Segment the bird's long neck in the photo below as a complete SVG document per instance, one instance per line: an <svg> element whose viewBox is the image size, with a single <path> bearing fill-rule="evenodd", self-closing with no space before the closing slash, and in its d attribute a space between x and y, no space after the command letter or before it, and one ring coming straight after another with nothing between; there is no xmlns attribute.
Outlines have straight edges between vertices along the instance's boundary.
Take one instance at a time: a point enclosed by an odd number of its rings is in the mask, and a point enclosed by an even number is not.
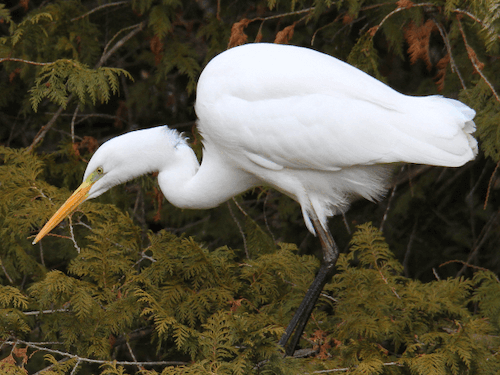
<svg viewBox="0 0 500 375"><path fill-rule="evenodd" d="M158 179L160 188L168 201L179 208L198 209L206 209L215 207L236 195L241 193L254 186L256 182L254 177L232 166L217 150L213 150L209 145L205 148L202 162L200 166L192 149L188 145L183 145L176 150L176 159L175 163L169 163L169 167L159 171Z"/></svg>

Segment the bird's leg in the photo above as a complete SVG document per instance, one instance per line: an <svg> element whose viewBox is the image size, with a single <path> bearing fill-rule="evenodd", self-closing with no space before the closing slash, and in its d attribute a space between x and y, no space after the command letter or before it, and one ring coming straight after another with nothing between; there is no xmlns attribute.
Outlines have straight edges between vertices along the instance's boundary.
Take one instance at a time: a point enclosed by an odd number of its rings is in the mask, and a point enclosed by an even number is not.
<svg viewBox="0 0 500 375"><path fill-rule="evenodd" d="M339 255L339 251L330 232L322 226L317 218L313 218L312 222L321 244L323 255L323 260L317 275L307 291L305 296L283 335L278 343L285 348L285 354L289 356L293 354L314 307L324 286L332 275ZM290 336L296 331L293 337Z"/></svg>

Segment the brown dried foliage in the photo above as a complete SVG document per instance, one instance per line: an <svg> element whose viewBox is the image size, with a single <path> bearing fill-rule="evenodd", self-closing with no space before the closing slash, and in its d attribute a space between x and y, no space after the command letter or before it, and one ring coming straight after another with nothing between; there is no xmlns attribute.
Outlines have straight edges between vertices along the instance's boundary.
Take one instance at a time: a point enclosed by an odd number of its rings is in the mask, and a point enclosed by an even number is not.
<svg viewBox="0 0 500 375"><path fill-rule="evenodd" d="M408 0L398 0L396 4L398 8L403 8L407 9L413 7L414 3L412 1Z"/></svg>
<svg viewBox="0 0 500 375"><path fill-rule="evenodd" d="M74 153L77 157L81 157L81 153L80 150L85 150L85 149L91 154L92 154L96 151L99 146L99 145L98 141L94 138L89 136L84 136L81 142L75 142L72 146Z"/></svg>
<svg viewBox="0 0 500 375"><path fill-rule="evenodd" d="M248 25L248 24L252 21L247 19L243 19L238 22L234 23L231 30L231 33L228 45L228 49L246 43L248 37L245 33L244 30Z"/></svg>
<svg viewBox="0 0 500 375"><path fill-rule="evenodd" d="M438 91L441 92L444 88L444 84L446 75L447 67L450 61L450 55L448 54L441 58L436 65L437 71L435 78Z"/></svg>
<svg viewBox="0 0 500 375"><path fill-rule="evenodd" d="M432 67L429 51L429 42L432 31L437 30L436 24L431 20L427 20L422 26L416 26L414 22L410 22L408 26L405 28L404 37L409 45L408 52L410 55L410 61L412 64L416 63L418 59L424 60L429 71Z"/></svg>
<svg viewBox="0 0 500 375"><path fill-rule="evenodd" d="M279 44L286 44L290 41L293 36L294 32L295 23L291 25L286 27L282 30L278 32L275 38L274 43Z"/></svg>
<svg viewBox="0 0 500 375"><path fill-rule="evenodd" d="M477 56L476 52L468 45L466 46L467 52L469 57L476 69L481 70L481 72L484 68L484 63L481 62Z"/></svg>
<svg viewBox="0 0 500 375"><path fill-rule="evenodd" d="M20 6L26 11L28 11L29 7L29 0L20 0L19 3Z"/></svg>
<svg viewBox="0 0 500 375"><path fill-rule="evenodd" d="M124 128L123 127L123 122L122 120L127 117L128 113L128 108L126 102L120 99L118 107L116 111L115 116L114 127L120 129Z"/></svg>
<svg viewBox="0 0 500 375"><path fill-rule="evenodd" d="M150 40L150 48L153 53L155 57L155 65L159 65L162 59L163 55L163 48L164 46L160 38L156 35Z"/></svg>

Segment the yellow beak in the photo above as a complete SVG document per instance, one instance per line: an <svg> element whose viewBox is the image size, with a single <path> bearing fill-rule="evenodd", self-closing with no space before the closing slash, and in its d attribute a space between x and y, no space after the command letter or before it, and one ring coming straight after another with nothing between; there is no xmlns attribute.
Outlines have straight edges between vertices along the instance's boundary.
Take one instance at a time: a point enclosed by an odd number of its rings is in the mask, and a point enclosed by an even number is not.
<svg viewBox="0 0 500 375"><path fill-rule="evenodd" d="M82 183L51 218L44 226L35 238L32 244L36 244L65 218L76 209L79 205L85 201L92 186L100 178L96 178L97 173L99 172L95 171Z"/></svg>

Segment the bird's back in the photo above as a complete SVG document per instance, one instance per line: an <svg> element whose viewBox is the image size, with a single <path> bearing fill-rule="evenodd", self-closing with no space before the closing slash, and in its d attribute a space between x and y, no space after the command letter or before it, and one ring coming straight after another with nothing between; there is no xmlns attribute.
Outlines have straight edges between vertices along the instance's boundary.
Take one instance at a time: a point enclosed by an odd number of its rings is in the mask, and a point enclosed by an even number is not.
<svg viewBox="0 0 500 375"><path fill-rule="evenodd" d="M417 97L403 95L365 73L335 58L306 48L269 44L249 44L229 50L214 58L203 71L198 84L196 111L200 120L199 127L204 136L221 142L237 151L245 150L283 166L329 170L355 165L400 162L421 163L444 166L458 166L473 158L478 144L469 134L474 131L474 111L458 101L437 96Z"/></svg>
<svg viewBox="0 0 500 375"><path fill-rule="evenodd" d="M457 167L474 158L477 151L477 142L470 134L475 130L473 110L458 101L437 96L417 97L403 95L365 73L333 57L305 48L271 44L248 44L227 51L214 58L205 68L198 83L196 109L199 120L199 128L210 150L216 150L228 163L258 177L262 183L268 183L296 199L302 206L307 224L309 211L314 211L323 223L329 215L345 208L352 196L359 195L369 199L377 199L383 191L389 163L404 162Z"/></svg>

